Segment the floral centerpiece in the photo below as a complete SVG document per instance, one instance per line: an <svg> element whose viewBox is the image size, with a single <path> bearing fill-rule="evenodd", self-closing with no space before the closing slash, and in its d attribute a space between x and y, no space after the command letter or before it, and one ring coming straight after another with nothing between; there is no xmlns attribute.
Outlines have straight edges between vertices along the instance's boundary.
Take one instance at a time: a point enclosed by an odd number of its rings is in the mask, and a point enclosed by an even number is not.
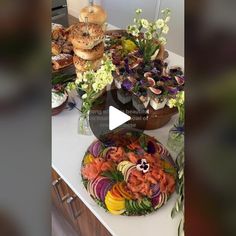
<svg viewBox="0 0 236 236"><path fill-rule="evenodd" d="M68 83L67 88L69 90L76 89L78 92L78 90L82 91L82 101L81 110L80 108L81 115L79 119L79 133L84 134L90 134L91 132L90 127L89 129L88 116L89 112L94 102L99 95L103 92L107 85L111 84L113 80L112 72L116 69L112 62L108 57L104 57L102 61L102 64L100 68L96 71L90 70L83 73L77 73L77 77L74 83Z"/></svg>
<svg viewBox="0 0 236 236"><path fill-rule="evenodd" d="M183 148L184 144L184 91L180 91L182 92L177 93L174 98L169 99L168 104L169 107L176 107L178 108L179 116L177 121L174 126L174 128L173 126L169 132L168 144L167 142L168 147L177 153L179 153L182 148Z"/></svg>
<svg viewBox="0 0 236 236"><path fill-rule="evenodd" d="M170 117L175 113L176 109L170 109L166 106L169 99L173 98L176 94L184 89L185 80L183 70L177 66L173 67L169 67L167 63L163 60L163 56L160 56L164 51L163 47L166 43L165 35L169 32L168 22L170 21L170 10L166 9L161 12L162 17L153 23L141 17L142 10L138 9L136 12L136 16L134 19L134 24L128 26L126 30L114 32L107 36L106 41L106 51L110 53L114 65L116 65L116 73L114 73L114 84L119 90L117 97L123 104L131 102L136 109L139 109L141 102L149 112L150 116L157 117L159 126L154 128L158 128L169 121ZM161 108L165 114L161 114Z"/></svg>
<svg viewBox="0 0 236 236"><path fill-rule="evenodd" d="M165 9L161 11L163 17L159 19L155 22L150 22L146 19L141 18L142 9L137 9L136 12L136 18L134 18L134 24L128 26L127 32L132 35L131 40L136 44L139 49L141 54L142 54L144 63L147 63L151 61L152 57L160 46L160 44L166 45L166 39L163 35L167 34L169 30L169 28L167 24L169 22L170 18L170 11L169 9Z"/></svg>

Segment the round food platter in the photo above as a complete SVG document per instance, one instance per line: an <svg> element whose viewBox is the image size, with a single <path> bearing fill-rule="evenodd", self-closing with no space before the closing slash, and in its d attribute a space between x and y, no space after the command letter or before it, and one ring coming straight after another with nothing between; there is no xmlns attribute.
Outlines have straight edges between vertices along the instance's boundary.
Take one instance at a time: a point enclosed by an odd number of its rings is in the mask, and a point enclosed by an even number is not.
<svg viewBox="0 0 236 236"><path fill-rule="evenodd" d="M175 163L167 149L159 142L154 138L145 134L138 134L134 132L128 132L121 136L107 139L105 143L96 139L89 147L84 156L81 167L81 174L84 186L89 194L96 203L110 213L114 215L139 216L149 214L156 211L166 204L171 195L175 191L176 179L176 168Z"/></svg>

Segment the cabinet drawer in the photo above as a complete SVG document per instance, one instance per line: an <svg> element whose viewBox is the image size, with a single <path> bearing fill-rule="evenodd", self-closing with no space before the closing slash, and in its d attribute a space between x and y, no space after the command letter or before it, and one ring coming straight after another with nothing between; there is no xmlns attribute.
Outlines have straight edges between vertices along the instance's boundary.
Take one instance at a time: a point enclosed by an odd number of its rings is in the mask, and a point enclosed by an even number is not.
<svg viewBox="0 0 236 236"><path fill-rule="evenodd" d="M56 206L60 209L64 216L67 220L78 233L79 236L112 236L109 232L94 215L79 198L60 177L54 170L52 170L53 190L52 188L53 201ZM57 180L59 182L58 186L54 187Z"/></svg>

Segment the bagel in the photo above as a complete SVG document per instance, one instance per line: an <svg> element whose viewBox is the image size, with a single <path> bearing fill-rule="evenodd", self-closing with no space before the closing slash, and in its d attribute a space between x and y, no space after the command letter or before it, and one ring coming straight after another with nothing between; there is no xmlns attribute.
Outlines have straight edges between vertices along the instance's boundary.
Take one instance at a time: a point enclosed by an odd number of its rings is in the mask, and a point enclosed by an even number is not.
<svg viewBox="0 0 236 236"><path fill-rule="evenodd" d="M76 55L77 56L85 60L94 60L98 59L102 57L104 52L104 44L102 43L99 44L94 47L95 48L88 50L90 49L84 49L74 48L74 52Z"/></svg>
<svg viewBox="0 0 236 236"><path fill-rule="evenodd" d="M79 17L79 19L81 22L85 22L85 18L88 17L88 22L93 23L100 25L102 25L106 22L107 18L107 14L106 13L103 9L103 8L98 5L93 5L91 6L87 6L82 9L81 9Z"/></svg>
<svg viewBox="0 0 236 236"><path fill-rule="evenodd" d="M94 60L85 60L75 55L74 54L73 61L75 68L76 66L77 71L84 72L89 70L93 70L95 71L99 69L101 65L102 57L98 59Z"/></svg>
<svg viewBox="0 0 236 236"><path fill-rule="evenodd" d="M93 23L88 23L88 34L86 34L86 23L82 22L81 22L74 25L73 26L70 31L69 39L71 43L72 43L74 48L87 49L91 49L100 43L103 42L104 37L104 33L101 26L98 25Z"/></svg>

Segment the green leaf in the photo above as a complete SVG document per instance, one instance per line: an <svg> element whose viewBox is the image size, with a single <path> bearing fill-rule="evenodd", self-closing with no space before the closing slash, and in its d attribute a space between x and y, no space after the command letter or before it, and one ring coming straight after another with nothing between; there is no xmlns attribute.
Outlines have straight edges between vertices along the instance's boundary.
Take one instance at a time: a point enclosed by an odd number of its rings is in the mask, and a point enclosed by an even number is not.
<svg viewBox="0 0 236 236"><path fill-rule="evenodd" d="M171 213L171 217L172 219L176 216L177 212L175 207L173 207Z"/></svg>
<svg viewBox="0 0 236 236"><path fill-rule="evenodd" d="M114 171L106 171L102 173L102 176L106 177L113 181L117 182L121 182L124 181L124 177L122 173L123 172L121 172L117 170L112 170Z"/></svg>
<svg viewBox="0 0 236 236"><path fill-rule="evenodd" d="M61 84L63 84L73 80L75 77L74 73L73 75L63 74L56 74L58 75L54 75L52 78L52 85Z"/></svg>

